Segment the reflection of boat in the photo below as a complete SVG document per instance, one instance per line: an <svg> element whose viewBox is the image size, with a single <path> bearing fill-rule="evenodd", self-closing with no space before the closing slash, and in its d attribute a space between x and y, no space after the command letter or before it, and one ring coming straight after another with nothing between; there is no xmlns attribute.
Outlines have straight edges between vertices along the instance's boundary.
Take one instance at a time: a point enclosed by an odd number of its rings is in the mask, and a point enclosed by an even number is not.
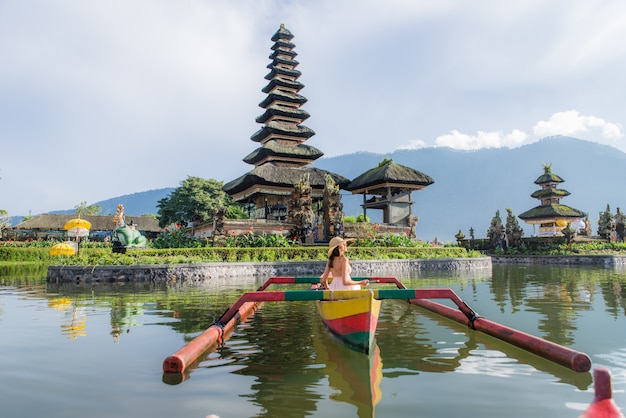
<svg viewBox="0 0 626 418"><path fill-rule="evenodd" d="M341 295L337 295L338 291L334 291L333 295L337 296L338 300L317 301L318 311L325 326L335 338L353 350L368 353L373 342L380 310L381 301L374 298L373 292L366 290L341 291Z"/></svg>
<svg viewBox="0 0 626 418"><path fill-rule="evenodd" d="M352 404L357 407L358 417L373 417L375 407L382 397L380 386L382 378L382 362L378 345L374 342L371 347L369 355L363 355L333 341L322 332L319 337L314 339L315 349L318 359L326 365L324 372L327 374L330 386L338 392L330 396L335 400Z"/></svg>
<svg viewBox="0 0 626 418"><path fill-rule="evenodd" d="M480 331L579 372L587 372L591 366L591 359L585 354L482 318L475 312L451 289L439 288L408 289L394 277L372 277L355 279L369 279L370 283L391 284L396 285L395 289L384 288L364 290L289 290L271 291L265 290L272 284L318 284L319 278L312 276L298 277L271 277L256 292L246 292L212 325L203 333L171 356L167 357L163 363L163 372L168 373L182 373L212 346L227 339L225 333L234 328L239 319L247 317L263 302L298 301L310 301L331 302L327 313L325 306L320 310L327 326L335 336L352 348L367 352L374 334L380 307L380 299L396 299L403 300L463 324L476 331ZM370 302L364 302L366 308L338 308L343 305L334 302L369 298ZM447 299L456 305L456 309L430 300L428 299ZM366 320L359 323L347 319L354 315L356 317L363 316ZM345 318L340 321L334 322L337 318Z"/></svg>

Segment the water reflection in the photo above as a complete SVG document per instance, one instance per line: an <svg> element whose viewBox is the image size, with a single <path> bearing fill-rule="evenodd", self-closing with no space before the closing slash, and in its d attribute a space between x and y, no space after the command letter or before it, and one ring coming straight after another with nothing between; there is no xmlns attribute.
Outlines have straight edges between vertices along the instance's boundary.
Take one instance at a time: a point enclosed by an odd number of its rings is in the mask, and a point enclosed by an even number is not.
<svg viewBox="0 0 626 418"><path fill-rule="evenodd" d="M572 267L557 267L535 266L514 267L494 266L490 292L503 313L509 311L514 314L520 312L531 312L540 315L538 326L541 338L566 346L574 345L577 332L577 321L584 312L593 310L596 297L601 296L608 312L616 317L625 315L626 283L626 276L623 271L580 266Z"/></svg>
<svg viewBox="0 0 626 418"><path fill-rule="evenodd" d="M379 317L379 324L377 332L377 340L383 355L386 370L385 376L394 377L421 372L450 372L456 370L460 365L462 359L468 357L473 349L478 348L472 341L457 335L449 335L446 343L440 329L429 327L427 322L420 320L417 308L403 302L390 300L385 301ZM442 320L441 324L445 324L448 334L452 328L448 327L452 321ZM385 353L395 353L387 358Z"/></svg>
<svg viewBox="0 0 626 418"><path fill-rule="evenodd" d="M347 350L326 334L312 302L265 303L256 315L240 326L223 346L201 358L196 368L172 381L164 374L163 382L175 385L193 376L177 390L162 384L150 388L164 398L171 396L176 405L195 403L200 392L204 403L216 405L226 396L229 404L246 404L254 413L231 416L319 416L323 412L353 410L361 417L385 414L407 393L425 393L432 398L438 389L430 387L434 381L459 394L476 394L476 405L467 399L445 399L446 405L459 404L456 412L468 410L471 416L479 416L481 390L472 388L474 382L489 382L495 390L493 402L502 410L507 407L505 389L496 390L519 383L519 390L555 396L547 401L562 405L569 401L588 402L592 381L590 373L578 373L415 306L386 300L382 306L376 339L380 355L371 357ZM20 326L33 330L62 334L63 338L47 338L44 352L58 352L77 362L73 370L88 370L94 366L72 352L101 337L117 350L109 352L99 344L90 349L105 363L124 362L133 348L140 352L134 360L152 359L140 377L153 380L161 360L211 325L244 291L257 289L260 281L228 282L191 286L142 283L44 284L36 270L20 276L0 275L0 322L6 335L19 335ZM492 277L427 274L402 279L408 287L452 287L477 312L489 319L588 353L595 364L607 365L612 371L617 403L625 408L626 350L622 331L626 325L626 272L606 269L533 266L511 267L494 266ZM116 388L120 378L119 369L109 377L104 369L96 377L99 387ZM17 307L47 321L24 320L18 327L12 314ZM25 361L15 352L16 363L48 365L33 348ZM409 399L399 414L412 414L415 399ZM131 380L136 376L124 369L128 383L141 388L145 382ZM67 393L67 378L58 378L58 392ZM230 390L216 394L210 390L223 382ZM141 416L141 408L127 409L126 416ZM438 409L441 399L421 399ZM8 338L0 348L16 351ZM112 345L116 342L142 338L133 344ZM38 369L32 367L26 374L40 378ZM33 389L25 382L23 392L31 394ZM51 386L49 397L61 395ZM131 330L151 324L140 333ZM100 406L96 398L84 401Z"/></svg>
<svg viewBox="0 0 626 418"><path fill-rule="evenodd" d="M346 402L356 406L358 418L374 417L375 408L382 398L382 394L380 386L382 379L382 369L383 365L379 347L376 342L369 355L356 352L345 347L329 336L320 321L316 321L316 334L320 337L314 339L318 360L325 365L323 372L327 375L330 387L338 391L329 397L340 402Z"/></svg>
<svg viewBox="0 0 626 418"><path fill-rule="evenodd" d="M373 417L375 405L381 400L382 361L377 344L369 356L346 348L328 335L317 315L314 304L303 302L295 302L283 304L267 303L250 319L240 326L231 339L214 353L206 355L199 363L199 368L229 367L233 369L232 373L256 378L249 392L239 395L262 408L263 413L256 415L262 417L315 415L318 401L323 401L319 388L328 386L336 392L328 394L329 398L339 402L345 402L356 406L358 417ZM167 380L169 384L178 383Z"/></svg>

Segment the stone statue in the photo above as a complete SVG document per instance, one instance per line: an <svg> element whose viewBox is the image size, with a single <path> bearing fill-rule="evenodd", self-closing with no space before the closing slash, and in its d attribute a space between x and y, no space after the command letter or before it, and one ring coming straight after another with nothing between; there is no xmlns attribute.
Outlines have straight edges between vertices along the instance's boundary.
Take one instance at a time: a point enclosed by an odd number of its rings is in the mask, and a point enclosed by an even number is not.
<svg viewBox="0 0 626 418"><path fill-rule="evenodd" d="M213 246L224 246L227 237L226 232L224 228L225 222L224 220L226 216L226 208L220 205L214 210L214 215L213 222L214 220L213 241Z"/></svg>
<svg viewBox="0 0 626 418"><path fill-rule="evenodd" d="M146 247L147 243L147 239L136 229L136 226L132 220L129 224L126 224L124 217L124 210L123 205L119 204L117 208L115 217L114 219L116 223L113 232L113 252L126 252L121 250L122 249L137 247Z"/></svg>
<svg viewBox="0 0 626 418"><path fill-rule="evenodd" d="M341 196L339 191L339 187L334 181L330 175L326 175L325 179L324 196L324 222L326 226L326 239L329 240L336 236L342 237L344 232L344 221L343 204L341 201Z"/></svg>
<svg viewBox="0 0 626 418"><path fill-rule="evenodd" d="M294 224L294 229L291 236L303 243L307 242L312 244L313 238L312 234L313 226L314 214L312 210L312 200L311 196L312 190L310 184L308 172L294 185L294 189L292 193L292 197L289 201L288 214L288 221Z"/></svg>

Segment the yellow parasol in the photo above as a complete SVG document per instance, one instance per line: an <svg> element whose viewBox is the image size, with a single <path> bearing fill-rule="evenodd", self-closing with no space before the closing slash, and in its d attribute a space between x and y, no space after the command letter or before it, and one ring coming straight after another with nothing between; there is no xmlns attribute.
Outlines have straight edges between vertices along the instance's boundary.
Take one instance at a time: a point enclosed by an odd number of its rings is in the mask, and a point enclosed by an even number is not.
<svg viewBox="0 0 626 418"><path fill-rule="evenodd" d="M79 217L71 219L65 223L64 227L67 231L69 237L76 237L77 249L77 254L80 248L79 244L80 244L79 237L85 237L89 235L89 229L92 227L90 222L80 218L80 215Z"/></svg>
<svg viewBox="0 0 626 418"><path fill-rule="evenodd" d="M65 223L64 228L64 229L69 231L75 228L86 229L87 231L91 228L91 224L89 221L82 219L80 217L71 219Z"/></svg>
<svg viewBox="0 0 626 418"><path fill-rule="evenodd" d="M66 242L64 242L55 245L51 247L50 251L50 255L72 255L76 253L76 251L75 246L70 243Z"/></svg>

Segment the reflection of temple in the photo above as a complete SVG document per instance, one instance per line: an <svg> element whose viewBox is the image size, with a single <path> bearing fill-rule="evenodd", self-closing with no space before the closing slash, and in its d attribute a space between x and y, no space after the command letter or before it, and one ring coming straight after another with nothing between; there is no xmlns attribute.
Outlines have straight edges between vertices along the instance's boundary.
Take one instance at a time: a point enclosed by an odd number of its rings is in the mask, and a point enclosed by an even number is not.
<svg viewBox="0 0 626 418"><path fill-rule="evenodd" d="M268 96L258 105L266 111L255 120L265 125L251 136L251 140L262 145L244 158L245 162L256 166L250 172L224 185L223 190L239 202L248 204L252 209L250 213L252 219L285 220L288 211L287 204L296 183L306 176L310 184L313 204L322 200L326 174L330 175L336 183L343 187L350 181L346 178L308 165L323 155L321 151L304 143L316 133L301 123L311 115L299 108L308 100L297 93L305 86L297 80L301 74L296 68L298 63L294 58L298 55L294 50L295 45L291 41L294 35L282 25L271 38L274 43L270 57L272 61L268 66L270 72L264 77L270 81L262 90Z"/></svg>
<svg viewBox="0 0 626 418"><path fill-rule="evenodd" d="M537 178L534 183L542 187L530 195L532 197L540 200L540 205L521 214L517 217L534 226L539 225L538 235L560 235L562 229L566 227L568 223L583 219L587 215L583 212L565 205L560 204L560 199L571 194L567 191L562 189L558 189L558 185L564 181L561 177L551 172L551 165L547 164L544 167L544 174ZM533 234L537 233L534 229Z"/></svg>
<svg viewBox="0 0 626 418"><path fill-rule="evenodd" d="M390 224L407 224L412 216L412 204L411 193L415 190L420 190L435 182L432 178L416 170L398 164L389 159L385 159L376 167L367 171L356 178L346 188L354 194L363 194L363 209L364 217L367 217L367 209L377 209L383 211L383 222Z"/></svg>

